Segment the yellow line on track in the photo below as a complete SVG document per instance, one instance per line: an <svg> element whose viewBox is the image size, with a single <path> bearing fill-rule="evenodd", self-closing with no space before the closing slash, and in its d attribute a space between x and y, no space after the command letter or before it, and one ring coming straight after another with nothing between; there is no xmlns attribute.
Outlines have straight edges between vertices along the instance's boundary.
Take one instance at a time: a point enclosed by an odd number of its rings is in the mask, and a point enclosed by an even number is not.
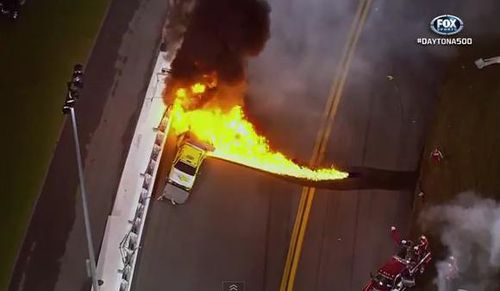
<svg viewBox="0 0 500 291"><path fill-rule="evenodd" d="M355 16L348 35L348 39L342 55L341 62L339 66L330 91L323 115L322 122L315 141L313 152L310 162L310 166L317 166L322 160L324 156L332 128L333 122L342 94L356 46L370 8L372 0L360 0ZM303 187L296 216L293 228L283 274L280 287L280 291L293 291L295 280L306 230L316 189L315 188Z"/></svg>

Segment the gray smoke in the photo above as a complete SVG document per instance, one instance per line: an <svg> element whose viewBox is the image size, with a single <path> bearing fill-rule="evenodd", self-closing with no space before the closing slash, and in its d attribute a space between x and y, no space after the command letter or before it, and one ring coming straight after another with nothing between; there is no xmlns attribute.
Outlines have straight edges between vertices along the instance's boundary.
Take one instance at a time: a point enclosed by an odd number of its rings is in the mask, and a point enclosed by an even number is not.
<svg viewBox="0 0 500 291"><path fill-rule="evenodd" d="M275 148L285 151L287 155L297 157L302 161L307 160L311 150L310 140L314 141L318 122L323 110L324 103L327 97L346 38L345 32L348 28L357 3L352 1L340 1L318 0L309 1L291 0L270 0L271 12L271 36L262 53L256 58L249 61L249 98L245 101L250 114L257 125L265 123L265 134ZM301 134L291 135L282 134L293 128L301 128Z"/></svg>
<svg viewBox="0 0 500 291"><path fill-rule="evenodd" d="M293 143L305 151L293 149L294 153L306 159L312 150L306 141L314 140L319 118L322 113L350 27L359 1L341 0L268 0L271 7L271 36L261 54L249 61L249 97L246 101L251 114L258 123L266 124L267 136L277 148L286 149ZM403 0L373 1L351 67L343 97L350 99L350 108L340 108L344 112L350 111L337 122L343 130L342 140L359 139L362 132L356 132L365 118L369 104L365 97L385 89L388 95L399 95L401 100L387 97L381 102L387 102L387 112L400 111L405 124L412 120L419 122L427 120L430 110L418 107L433 100L443 75L446 62L457 57L457 47L421 46L416 44L417 37L436 37L429 29L430 20L441 14L448 13L462 17L465 23L463 35L473 37L479 45L484 39L480 37L485 32L492 34L500 32L500 27L497 23L498 0L481 0L481 6L470 0L422 0L418 1ZM336 156L347 156L353 149L343 147L341 142L335 141L337 147L332 150ZM290 128L301 128L301 134L290 137L282 134ZM395 78L392 83L387 80L389 74ZM352 159L346 157L346 163L352 164ZM297 116L296 120L290 120L289 116ZM304 132L311 132L311 136L304 136Z"/></svg>
<svg viewBox="0 0 500 291"><path fill-rule="evenodd" d="M359 2L344 0L314 0L310 1L292 0L270 0L271 12L271 36L261 54L249 62L249 96L247 104L253 119L266 125L267 135L277 148L288 150L291 144L296 145L291 154L307 160L311 150L310 141L315 139L315 133L341 59L343 49L348 40L348 32L353 21ZM454 48L417 46L416 37L430 36L429 21L443 10L419 1L373 1L351 65L343 96L348 99L350 108L340 110L347 112L338 123L344 134L342 138L348 140L358 139L365 132L357 132L366 118L369 105L368 96L385 89L389 95L399 90L400 101L391 97L386 98L387 111L404 111L401 115L407 120L423 118L419 108L399 109L415 100L432 99L432 94L422 94L422 88L435 88L440 72L437 64L454 57ZM353 163L345 153L353 151L343 146L341 142L336 142L335 155L346 157L346 163ZM301 134L292 137L281 134L292 128L301 128ZM412 79L402 78L403 72L412 72ZM395 82L388 81L388 76L395 76ZM295 120L283 117L296 116ZM399 32L404 26L404 33Z"/></svg>
<svg viewBox="0 0 500 291"><path fill-rule="evenodd" d="M482 199L472 192L465 192L458 195L456 199L447 205L434 206L424 211L421 215L421 222L425 230L438 234L441 242L448 252L446 257L453 256L456 260L456 265L458 272L456 278L449 280L445 278L449 275L449 260L437 261L436 266L438 275L435 281L440 291L455 291L458 287L470 291L500 290L499 274L500 266L500 203L490 199Z"/></svg>

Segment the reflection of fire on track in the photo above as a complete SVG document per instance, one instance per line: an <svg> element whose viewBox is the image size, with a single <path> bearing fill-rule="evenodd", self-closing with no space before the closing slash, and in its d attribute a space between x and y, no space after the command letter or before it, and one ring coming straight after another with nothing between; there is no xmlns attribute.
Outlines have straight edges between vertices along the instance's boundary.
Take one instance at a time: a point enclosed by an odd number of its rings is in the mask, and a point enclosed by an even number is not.
<svg viewBox="0 0 500 291"><path fill-rule="evenodd" d="M171 113L172 119L172 128L176 134L180 135L188 131L204 142L211 144L215 149L207 154L216 158L229 161L274 174L315 181L323 181L345 179L349 174L333 168L322 168L314 169L296 164L280 152L271 149L268 140L263 136L258 134L254 126L247 118L239 101L241 97L223 96L233 94L238 95L243 93L229 88L218 89L216 77L208 78L203 81L183 86L173 86L172 96L167 97L172 99Z"/></svg>
<svg viewBox="0 0 500 291"><path fill-rule="evenodd" d="M408 290L416 285L415 279L424 273L432 258L427 238L423 235L420 236L418 242L414 242L409 240L402 240L399 235L395 227L391 227L391 231L392 237L396 244L398 249L397 253L380 268L378 270L376 275L372 275L370 281L362 291L401 291Z"/></svg>

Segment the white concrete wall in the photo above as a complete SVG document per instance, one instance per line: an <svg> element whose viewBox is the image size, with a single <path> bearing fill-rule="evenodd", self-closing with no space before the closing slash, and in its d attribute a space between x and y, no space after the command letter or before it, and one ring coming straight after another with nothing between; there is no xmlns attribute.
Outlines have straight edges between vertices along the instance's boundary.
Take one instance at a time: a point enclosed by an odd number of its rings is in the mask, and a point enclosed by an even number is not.
<svg viewBox="0 0 500 291"><path fill-rule="evenodd" d="M162 71L169 70L173 58L166 53L160 52L148 87L132 141L119 184L112 212L108 218L97 266L97 277L105 282L100 288L101 291L129 291L135 267L137 252L142 235L150 200L151 193L156 176L163 147L170 124L163 101L162 96L166 74Z"/></svg>

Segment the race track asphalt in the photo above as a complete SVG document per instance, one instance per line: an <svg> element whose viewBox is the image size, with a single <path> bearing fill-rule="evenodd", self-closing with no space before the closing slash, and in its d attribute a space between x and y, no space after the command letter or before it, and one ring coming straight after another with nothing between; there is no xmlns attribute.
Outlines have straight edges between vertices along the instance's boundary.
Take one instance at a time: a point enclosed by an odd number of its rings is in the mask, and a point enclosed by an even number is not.
<svg viewBox="0 0 500 291"><path fill-rule="evenodd" d="M471 36L476 41L486 41L485 33L490 34L487 23L494 23L495 16L491 11L476 9L468 1L421 1L417 2L405 1L390 4L382 1L374 1L361 38L333 128L326 159L350 167L365 167L398 171L417 171L425 136L432 118L434 105L447 63L456 55L458 47L427 47L416 44L417 37L436 37L426 28L431 19L446 12L461 17L468 27L462 36ZM318 191L312 209L296 279L294 290L360 290L369 281L369 273L374 271L390 257L395 248L388 233L391 225L397 226L405 236L408 232L410 214L415 191L389 191L378 188L373 190L343 191ZM493 1L486 4L492 10Z"/></svg>
<svg viewBox="0 0 500 291"><path fill-rule="evenodd" d="M278 291L301 189L299 185L246 168L216 160L207 160L188 203L174 207L165 201L154 201L149 215L134 285L137 291L175 290L179 291L222 290L222 281L245 281L246 290ZM351 68L330 138L324 165L336 164L345 167L370 168L399 172L415 172L417 168L426 131L432 115L433 105L446 63L457 48L425 47L416 44L416 37L435 36L428 30L430 19L445 12L461 16L467 27L464 31L480 42L486 28L495 25L494 0L484 1L481 11L469 1L398 1L394 3L376 0L372 4ZM323 109L355 9L355 3L346 0L333 2L324 0L315 2L274 0L271 4L272 37L260 57L249 61L249 95L247 101L248 114L262 133L269 137L274 147L299 160L307 161L310 157ZM81 140L85 150L86 176L90 198L95 247L99 245L131 137L158 43L166 5L164 0L114 2L89 62L87 88L78 110ZM388 234L388 227L395 224L405 233L408 228L413 192L406 190L385 190L380 187L375 190L317 190L296 276L295 290L360 290L372 271L392 253L392 246ZM88 290L84 264L86 254L75 169L67 164L74 159L71 133L65 126L18 262L10 290ZM168 169L168 161L164 161L163 177Z"/></svg>
<svg viewBox="0 0 500 291"><path fill-rule="evenodd" d="M416 44L417 37L434 37L429 28L430 21L439 14L448 13L460 16L469 28L463 32L479 37L485 29L479 22L494 23L493 2L488 2L487 9L479 12L466 1L400 1L393 3L377 0L372 2L371 9L361 36L335 120L323 165L327 166L333 163L342 167L364 169L400 174L409 182L396 188L360 185L361 190L318 190L313 205L295 281L294 291L329 290L341 291L360 290L368 280L370 271L374 270L392 254L393 244L389 236L389 226L396 225L404 236L408 230L419 162L426 132L432 119L433 107L447 62L454 57L457 47L427 47ZM280 283L301 188L297 185L247 168L215 160L207 160L188 203L175 207L164 201L156 201L152 206L134 284L136 291L171 290L181 291L204 290L223 290L222 281L244 281L246 290L279 290ZM299 160L307 161L310 157L324 104L355 9L355 4L347 1L318 1L314 2L271 0L271 38L262 54L249 62L249 94L246 104L250 118L257 124L257 128L270 139L274 147ZM169 168L167 160L163 166L165 176Z"/></svg>

